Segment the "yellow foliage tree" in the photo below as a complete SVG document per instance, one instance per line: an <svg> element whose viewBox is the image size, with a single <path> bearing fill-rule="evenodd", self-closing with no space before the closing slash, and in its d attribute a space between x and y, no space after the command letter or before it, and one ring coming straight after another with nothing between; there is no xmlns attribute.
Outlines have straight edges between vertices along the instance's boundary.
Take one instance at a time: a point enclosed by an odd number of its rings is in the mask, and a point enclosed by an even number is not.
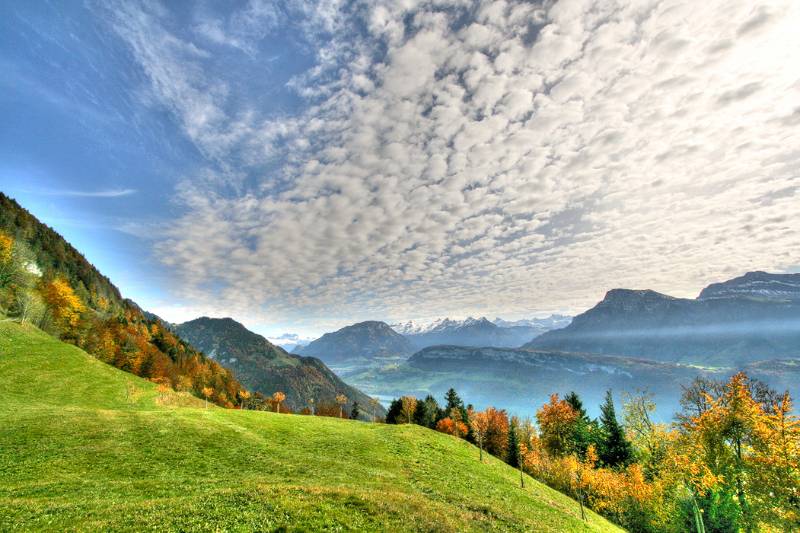
<svg viewBox="0 0 800 533"><path fill-rule="evenodd" d="M238 392L238 395L240 399L240 409L244 409L245 404L246 402L250 397L251 396L250 392L247 391L243 389Z"/></svg>
<svg viewBox="0 0 800 533"><path fill-rule="evenodd" d="M413 423L413 416L416 409L417 403L417 399L412 396L403 396L401 399L401 410L404 422L408 424Z"/></svg>
<svg viewBox="0 0 800 533"><path fill-rule="evenodd" d="M85 309L84 305L75 293L67 281L61 278L56 278L49 282L45 283L42 289L42 297L49 308L57 325L68 330L77 327L81 314Z"/></svg>
<svg viewBox="0 0 800 533"><path fill-rule="evenodd" d="M484 440L489 429L490 423L489 415L486 411L482 411L475 414L471 417L470 422L472 429L479 446L479 459L482 463Z"/></svg>
<svg viewBox="0 0 800 533"><path fill-rule="evenodd" d="M214 391L211 387L205 386L207 387L203 387L201 392L205 399L205 408L209 407L208 406L208 399L212 396Z"/></svg>
<svg viewBox="0 0 800 533"><path fill-rule="evenodd" d="M340 408L340 418L343 418L343 409L345 404L347 403L348 399L345 395L341 394L338 394L335 399L337 404L339 404Z"/></svg>

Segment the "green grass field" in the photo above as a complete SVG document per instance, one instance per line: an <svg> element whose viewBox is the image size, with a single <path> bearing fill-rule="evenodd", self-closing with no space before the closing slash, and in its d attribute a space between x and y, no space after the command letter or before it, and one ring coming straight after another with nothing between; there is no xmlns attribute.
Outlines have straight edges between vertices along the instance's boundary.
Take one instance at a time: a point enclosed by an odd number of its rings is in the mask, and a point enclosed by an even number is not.
<svg viewBox="0 0 800 533"><path fill-rule="evenodd" d="M587 510L588 522L581 522L578 503L530 479L520 490L517 472L493 457L480 464L477 449L463 441L416 426L392 426L351 421L203 407L203 401L180 393L159 394L153 384L99 362L80 350L31 328L0 321L0 530L61 530L283 531L288 530L371 531L467 531L505 530L528 531L613 531L618 528Z"/></svg>

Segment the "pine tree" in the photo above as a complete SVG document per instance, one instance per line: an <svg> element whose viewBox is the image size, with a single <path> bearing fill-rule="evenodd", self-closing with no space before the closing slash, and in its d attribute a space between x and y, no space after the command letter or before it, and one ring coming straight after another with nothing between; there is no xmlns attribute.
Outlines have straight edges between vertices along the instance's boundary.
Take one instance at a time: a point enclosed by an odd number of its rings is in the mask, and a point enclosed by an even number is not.
<svg viewBox="0 0 800 533"><path fill-rule="evenodd" d="M470 423L469 411L471 406L466 407L456 391L451 387L447 392L445 396L446 405L445 410L446 416L452 416L452 412L455 408L459 413L460 421L464 423L468 429L465 439L469 442L474 443L476 442L472 426Z"/></svg>
<svg viewBox="0 0 800 533"><path fill-rule="evenodd" d="M399 399L393 399L387 412L385 420L387 424L398 424L398 418L401 417L402 411L402 400L398 398Z"/></svg>
<svg viewBox="0 0 800 533"><path fill-rule="evenodd" d="M618 422L616 417L612 394L610 390L606 394L606 398L604 403L601 407L600 425L601 427L601 436L598 448L598 455L601 462L608 467L624 466L630 463L632 458L632 448L630 443L626 438L622 427Z"/></svg>
<svg viewBox="0 0 800 533"><path fill-rule="evenodd" d="M350 416L350 418L354 420L358 420L360 415L360 409L359 405L357 401L354 401Z"/></svg>
<svg viewBox="0 0 800 533"><path fill-rule="evenodd" d="M579 396L576 392L572 391L564 397L564 401L571 406L578 416L574 424L569 447L571 452L577 454L581 459L585 459L587 450L590 444L596 444L597 422L590 420Z"/></svg>
<svg viewBox="0 0 800 533"><path fill-rule="evenodd" d="M508 434L507 453L507 457L506 462L511 466L515 468L519 467L520 463L520 454L518 434L518 422L516 417L512 417L510 423Z"/></svg>

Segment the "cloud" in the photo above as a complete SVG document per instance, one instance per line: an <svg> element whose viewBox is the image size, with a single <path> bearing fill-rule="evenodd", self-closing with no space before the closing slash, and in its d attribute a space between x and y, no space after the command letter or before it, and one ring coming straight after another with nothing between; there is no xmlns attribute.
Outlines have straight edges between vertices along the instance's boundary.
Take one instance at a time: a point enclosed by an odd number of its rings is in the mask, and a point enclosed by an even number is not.
<svg viewBox="0 0 800 533"><path fill-rule="evenodd" d="M156 95L207 159L207 172L182 184L178 195L187 211L155 251L178 277L181 295L188 300L212 301L265 321L275 317L327 323L373 317L396 318L443 315L522 315L532 311L577 310L593 304L611 287L651 288L678 295L692 295L707 283L754 269L784 269L796 264L800 240L800 220L796 216L800 155L796 116L800 69L790 56L800 45L800 6L788 0L771 2L766 12L717 0L697 4L674 1L570 0L551 2L432 1L304 4L289 17L302 27L306 45L315 49L316 64L289 84L307 103L302 111L281 115L231 100L229 82L202 75L208 52L169 31L169 15L153 9L123 8L112 17L115 30L131 47ZM239 177L240 187L230 188L231 175Z"/></svg>
<svg viewBox="0 0 800 533"><path fill-rule="evenodd" d="M136 189L114 189L91 191L70 190L56 189L42 189L26 191L25 192L42 195L53 196L78 197L97 198L114 198L127 196L138 193Z"/></svg>

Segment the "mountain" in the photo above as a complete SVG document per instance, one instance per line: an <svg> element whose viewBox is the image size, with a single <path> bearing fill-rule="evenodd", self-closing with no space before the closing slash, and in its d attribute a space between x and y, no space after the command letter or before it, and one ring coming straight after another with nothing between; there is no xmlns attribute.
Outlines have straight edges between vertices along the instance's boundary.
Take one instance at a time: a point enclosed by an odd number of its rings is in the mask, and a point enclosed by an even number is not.
<svg viewBox="0 0 800 533"><path fill-rule="evenodd" d="M759 271L755 271L725 282L711 284L700 292L698 299L737 298L748 298L758 300L800 302L800 273L794 274L772 274Z"/></svg>
<svg viewBox="0 0 800 533"><path fill-rule="evenodd" d="M543 318L519 319L521 320L508 321L498 317L491 322L500 327L530 327L538 331L540 334L553 329L558 329L568 326L573 317L557 314L553 314Z"/></svg>
<svg viewBox="0 0 800 533"><path fill-rule="evenodd" d="M563 394L576 390L594 417L609 388L621 402L625 393L631 394L645 390L653 394L659 418L667 422L679 408L678 399L682 385L688 385L697 375L723 380L742 369L753 377L761 379L778 390L789 390L795 398L800 391L800 361L772 361L747 365L740 368L705 369L692 366L628 357L507 348L476 348L452 346L434 346L418 351L402 365L369 370L349 376L351 381L373 394L389 397L410 394L422 397L429 393L439 398L451 387L455 387L462 396L480 408L490 405L501 406L521 415L532 415L554 392Z"/></svg>
<svg viewBox="0 0 800 533"><path fill-rule="evenodd" d="M478 346L515 347L529 341L542 332L541 328L528 325L500 326L483 317L477 319L470 317L464 320L439 319L427 325L419 324L412 322L396 325L396 329L409 339L416 349L442 344L464 346Z"/></svg>
<svg viewBox="0 0 800 533"><path fill-rule="evenodd" d="M284 333L276 337L267 338L271 343L282 348L290 353L310 343L313 339L301 337L300 335L292 333Z"/></svg>
<svg viewBox="0 0 800 533"><path fill-rule="evenodd" d="M353 401L357 401L364 411L371 409L369 397L343 382L319 359L312 357L303 357L288 353L283 349L272 344L265 338L247 329L241 324L230 318L214 318L202 317L176 326L175 330L183 338L233 372L242 383L251 390L270 396L278 390L286 394L286 404L296 411L306 407L310 398L320 402L334 403L337 394L343 394L349 399L348 410L352 407ZM380 406L376 416L383 416L384 410Z"/></svg>
<svg viewBox="0 0 800 533"><path fill-rule="evenodd" d="M767 359L800 357L800 299L797 298L800 276L753 272L727 282L714 284L703 290L697 299L676 298L648 290L615 289L608 292L603 300L591 309L575 317L567 327L545 333L527 344L524 348L634 356L665 361L679 361L726 366Z"/></svg>
<svg viewBox="0 0 800 533"><path fill-rule="evenodd" d="M577 502L525 475L525 490L519 490L519 472L492 456L479 463L477 448L462 440L414 425L387 425L320 417L285 415L260 411L203 408L203 401L184 393L161 391L156 384L103 364L76 347L65 344L29 326L0 321L0 447L0 530L5 531L322 531L484 531L490 526L499 531L620 531L588 509L582 522Z"/></svg>
<svg viewBox="0 0 800 533"><path fill-rule="evenodd" d="M346 362L369 361L376 358L399 357L405 358L413 353L414 349L410 342L403 336L394 331L390 326L383 322L375 321L368 321L351 325L331 333L327 333L307 345L296 350L298 354L317 357L328 364L341 364Z"/></svg>

